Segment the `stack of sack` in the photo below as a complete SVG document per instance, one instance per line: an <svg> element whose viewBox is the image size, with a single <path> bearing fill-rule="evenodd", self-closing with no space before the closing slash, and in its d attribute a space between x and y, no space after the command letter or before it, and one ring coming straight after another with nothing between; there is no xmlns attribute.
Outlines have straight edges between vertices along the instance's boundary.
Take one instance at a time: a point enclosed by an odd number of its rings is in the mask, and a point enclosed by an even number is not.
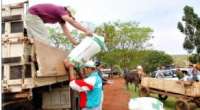
<svg viewBox="0 0 200 110"><path fill-rule="evenodd" d="M164 110L163 105L163 103L157 99L156 98L148 97L138 97L140 98L136 98L130 99L128 106L129 106L129 110Z"/></svg>

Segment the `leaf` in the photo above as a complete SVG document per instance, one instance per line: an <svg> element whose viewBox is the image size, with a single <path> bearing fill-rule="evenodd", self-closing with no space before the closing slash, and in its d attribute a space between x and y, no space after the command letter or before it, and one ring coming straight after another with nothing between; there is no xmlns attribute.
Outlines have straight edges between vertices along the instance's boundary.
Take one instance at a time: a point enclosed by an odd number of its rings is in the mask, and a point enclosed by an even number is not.
<svg viewBox="0 0 200 110"><path fill-rule="evenodd" d="M186 49L190 54L194 49L195 47L194 46L192 42L191 43L191 39L190 41L186 36L186 38L183 44L184 49Z"/></svg>
<svg viewBox="0 0 200 110"><path fill-rule="evenodd" d="M185 39L183 43L183 47L188 53L192 53L194 51L192 50L197 50L196 52L198 53L198 45L200 45L200 19L196 13L194 11L192 7L186 5L183 10L184 10L184 16L183 14L182 21L185 23L183 24L180 22L178 22L177 27L181 32L185 34Z"/></svg>

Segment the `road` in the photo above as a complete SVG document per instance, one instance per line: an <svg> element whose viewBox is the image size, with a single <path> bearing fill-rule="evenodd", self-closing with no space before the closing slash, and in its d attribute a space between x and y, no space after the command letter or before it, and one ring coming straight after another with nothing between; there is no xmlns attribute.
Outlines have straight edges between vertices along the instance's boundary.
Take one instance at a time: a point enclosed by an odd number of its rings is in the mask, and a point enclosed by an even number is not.
<svg viewBox="0 0 200 110"><path fill-rule="evenodd" d="M128 102L130 98L130 94L129 93L126 89L125 87L124 80L121 78L113 78L115 79L111 79L113 80L113 84L109 85L108 84L104 86L104 97L103 110L128 110Z"/></svg>

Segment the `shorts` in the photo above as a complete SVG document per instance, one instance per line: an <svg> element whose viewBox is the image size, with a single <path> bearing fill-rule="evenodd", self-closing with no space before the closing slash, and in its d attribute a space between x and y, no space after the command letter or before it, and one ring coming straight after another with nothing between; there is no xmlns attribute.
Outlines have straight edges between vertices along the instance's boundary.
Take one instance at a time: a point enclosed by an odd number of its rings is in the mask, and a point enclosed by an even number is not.
<svg viewBox="0 0 200 110"><path fill-rule="evenodd" d="M48 30L45 26L45 25L41 19L41 18L35 15L33 15L29 13L26 15L25 22L25 26L27 30L28 35L29 37L33 37L34 40L37 40L44 43L49 44L50 44L49 36L48 34Z"/></svg>

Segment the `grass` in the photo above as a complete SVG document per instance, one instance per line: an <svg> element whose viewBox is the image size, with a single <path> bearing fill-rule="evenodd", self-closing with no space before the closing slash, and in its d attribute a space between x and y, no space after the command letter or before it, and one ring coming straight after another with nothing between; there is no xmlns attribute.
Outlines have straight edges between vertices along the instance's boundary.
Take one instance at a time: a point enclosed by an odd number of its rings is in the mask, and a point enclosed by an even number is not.
<svg viewBox="0 0 200 110"><path fill-rule="evenodd" d="M175 109L175 105L176 99L174 97L170 97L165 101L163 102L165 110L174 110Z"/></svg>
<svg viewBox="0 0 200 110"><path fill-rule="evenodd" d="M165 110L175 110L175 108L176 98L172 97L168 97L167 100L166 100L163 102ZM134 85L130 85L129 83L128 90L130 93L132 98L140 97L139 96L139 92L138 88L135 92L135 88ZM156 94L151 94L151 98L152 97L158 98L158 95ZM197 109L193 109L196 110L200 110L200 108L195 108Z"/></svg>

